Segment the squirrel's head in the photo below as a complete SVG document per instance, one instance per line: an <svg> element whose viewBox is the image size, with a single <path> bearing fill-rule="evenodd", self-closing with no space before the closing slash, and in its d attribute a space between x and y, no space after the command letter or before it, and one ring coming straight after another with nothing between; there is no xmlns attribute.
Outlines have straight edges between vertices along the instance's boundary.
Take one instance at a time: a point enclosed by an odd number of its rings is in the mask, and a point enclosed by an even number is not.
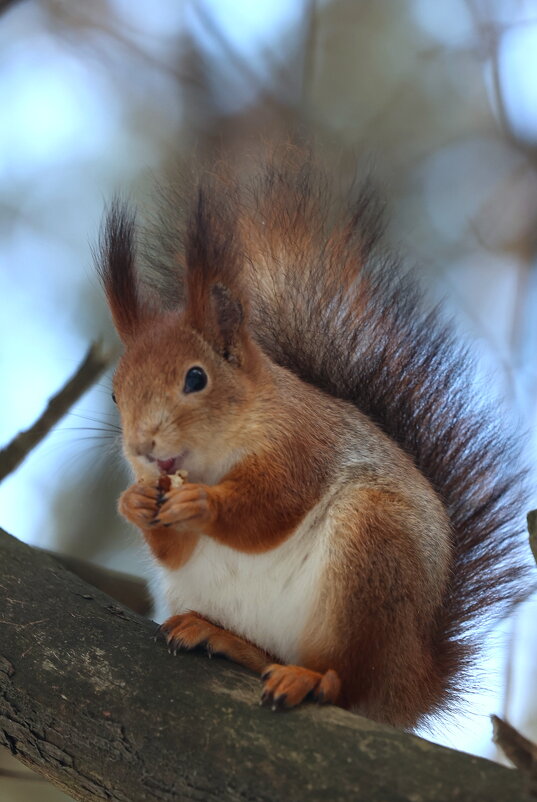
<svg viewBox="0 0 537 802"><path fill-rule="evenodd" d="M239 256L232 234L224 233L207 212L201 192L197 213L187 233L185 245L185 300L174 310L160 309L158 303L145 297L135 268L134 219L125 207L114 204L108 214L101 245L99 269L116 328L125 346L114 379L114 394L121 416L124 451L138 478L158 476L163 470L169 474L184 468L192 481L215 482L241 457L241 443L247 448L244 415L255 395L255 385L263 360L248 331L247 305L239 286Z"/></svg>

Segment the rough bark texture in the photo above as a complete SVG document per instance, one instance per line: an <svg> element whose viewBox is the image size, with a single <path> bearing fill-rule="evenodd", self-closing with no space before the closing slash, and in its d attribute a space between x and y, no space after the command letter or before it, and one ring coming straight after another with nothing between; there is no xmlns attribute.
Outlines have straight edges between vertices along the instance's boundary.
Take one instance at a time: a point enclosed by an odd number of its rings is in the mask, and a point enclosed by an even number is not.
<svg viewBox="0 0 537 802"><path fill-rule="evenodd" d="M265 802L273 800L360 800L390 802L437 800L515 801L527 799L521 774L484 760L452 751L333 708L319 708L309 705L290 713L274 713L258 706L259 680L224 661L197 654L170 656L163 644L152 641L155 624L131 612L75 576L47 554L29 548L0 530L0 551L2 606L0 613L0 742L19 758L79 800L199 800Z"/></svg>

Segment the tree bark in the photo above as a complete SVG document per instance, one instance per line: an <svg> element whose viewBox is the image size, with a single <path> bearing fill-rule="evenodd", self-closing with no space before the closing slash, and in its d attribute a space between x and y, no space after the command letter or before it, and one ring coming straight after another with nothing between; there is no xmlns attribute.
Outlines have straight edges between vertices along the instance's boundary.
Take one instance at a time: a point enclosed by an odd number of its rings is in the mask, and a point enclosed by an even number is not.
<svg viewBox="0 0 537 802"><path fill-rule="evenodd" d="M155 625L125 608L68 571L51 556L28 547L0 530L1 587L3 599L0 615L0 742L24 763L43 774L77 800L117 800L123 802L194 800L265 802L284 800L366 800L370 802L418 802L422 800L498 802L528 799L521 774L484 760L453 751L335 708L306 705L292 712L275 713L258 705L260 687L258 679L225 661L198 654L170 655L162 642L153 642Z"/></svg>

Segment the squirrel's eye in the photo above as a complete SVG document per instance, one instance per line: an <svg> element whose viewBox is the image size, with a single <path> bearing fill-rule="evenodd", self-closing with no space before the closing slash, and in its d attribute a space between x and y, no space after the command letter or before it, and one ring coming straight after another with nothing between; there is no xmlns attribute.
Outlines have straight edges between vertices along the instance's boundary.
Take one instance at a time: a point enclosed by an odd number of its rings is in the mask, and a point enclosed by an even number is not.
<svg viewBox="0 0 537 802"><path fill-rule="evenodd" d="M183 390L184 393L200 392L207 385L207 376L205 372L201 367L196 366L189 369L186 374Z"/></svg>
<svg viewBox="0 0 537 802"><path fill-rule="evenodd" d="M115 393L112 393L111 396L114 403L117 404L117 401Z"/></svg>

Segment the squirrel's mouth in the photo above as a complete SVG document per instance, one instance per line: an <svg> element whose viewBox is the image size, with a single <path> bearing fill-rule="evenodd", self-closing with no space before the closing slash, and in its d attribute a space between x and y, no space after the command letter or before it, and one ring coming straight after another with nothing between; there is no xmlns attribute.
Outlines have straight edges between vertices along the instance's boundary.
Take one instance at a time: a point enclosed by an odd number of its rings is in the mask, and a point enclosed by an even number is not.
<svg viewBox="0 0 537 802"><path fill-rule="evenodd" d="M159 470L167 474L172 474L176 472L181 469L184 463L186 455L186 451L174 457L166 459L160 459L156 460Z"/></svg>

